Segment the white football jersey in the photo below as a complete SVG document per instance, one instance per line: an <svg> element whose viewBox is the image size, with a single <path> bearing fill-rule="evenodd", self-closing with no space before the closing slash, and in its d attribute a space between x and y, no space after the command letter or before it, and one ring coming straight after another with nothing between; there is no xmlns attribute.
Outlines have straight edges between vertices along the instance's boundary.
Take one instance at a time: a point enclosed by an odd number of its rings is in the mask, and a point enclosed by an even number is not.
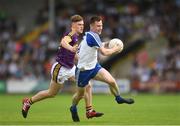
<svg viewBox="0 0 180 126"><path fill-rule="evenodd" d="M98 34L94 32L90 31L88 32L86 32L84 37L83 38L79 47L79 57L77 67L82 70L88 70L93 69L96 65L98 61L97 62L97 58L98 54L97 55L98 48L102 46L102 43L100 38Z"/></svg>

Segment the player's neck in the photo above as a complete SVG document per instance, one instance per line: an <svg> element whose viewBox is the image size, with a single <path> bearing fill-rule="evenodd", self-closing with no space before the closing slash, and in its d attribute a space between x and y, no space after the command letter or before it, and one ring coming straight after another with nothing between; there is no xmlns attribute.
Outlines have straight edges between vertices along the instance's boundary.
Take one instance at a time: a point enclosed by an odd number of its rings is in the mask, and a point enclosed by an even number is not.
<svg viewBox="0 0 180 126"><path fill-rule="evenodd" d="M72 35L77 34L78 36L78 34L73 28L70 32Z"/></svg>
<svg viewBox="0 0 180 126"><path fill-rule="evenodd" d="M95 30L91 29L90 30L90 31L98 34Z"/></svg>

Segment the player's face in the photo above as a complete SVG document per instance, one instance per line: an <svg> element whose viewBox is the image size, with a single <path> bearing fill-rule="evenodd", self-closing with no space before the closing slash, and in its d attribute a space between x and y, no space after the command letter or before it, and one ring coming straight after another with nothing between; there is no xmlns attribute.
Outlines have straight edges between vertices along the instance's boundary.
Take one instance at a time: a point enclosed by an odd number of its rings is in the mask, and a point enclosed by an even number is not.
<svg viewBox="0 0 180 126"><path fill-rule="evenodd" d="M98 21L95 22L95 23L91 25L91 29L95 32L99 34L101 34L103 27L102 20Z"/></svg>
<svg viewBox="0 0 180 126"><path fill-rule="evenodd" d="M78 34L79 34L83 33L84 27L84 21L82 20L83 21L76 22L72 24L73 27Z"/></svg>

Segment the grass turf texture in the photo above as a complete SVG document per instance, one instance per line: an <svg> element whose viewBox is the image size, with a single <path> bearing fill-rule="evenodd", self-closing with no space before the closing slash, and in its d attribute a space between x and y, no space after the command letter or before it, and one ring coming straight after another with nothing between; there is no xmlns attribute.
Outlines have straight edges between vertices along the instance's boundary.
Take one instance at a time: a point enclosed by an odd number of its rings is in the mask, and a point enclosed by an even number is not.
<svg viewBox="0 0 180 126"><path fill-rule="evenodd" d="M139 94L135 96L123 95L125 97L131 97L135 99L135 104L131 105L124 104L118 105L115 101L113 95L93 95L93 103L96 110L100 112L104 112L104 116L99 118L87 119L85 116L85 112L84 101L81 101L78 107L79 114L81 122L77 123L72 122L70 113L69 108L71 104L72 95L60 94L54 98L45 100L37 103L32 106L26 119L23 118L21 114L22 99L25 95L0 95L0 125L35 125L33 124L40 125L180 125L180 98L179 94L167 94L161 95L143 94Z"/></svg>

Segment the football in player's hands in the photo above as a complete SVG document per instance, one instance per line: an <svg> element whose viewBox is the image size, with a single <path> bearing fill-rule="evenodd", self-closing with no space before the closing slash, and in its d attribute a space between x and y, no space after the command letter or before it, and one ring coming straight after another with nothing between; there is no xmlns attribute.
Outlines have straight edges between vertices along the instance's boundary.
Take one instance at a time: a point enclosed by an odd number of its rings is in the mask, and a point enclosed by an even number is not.
<svg viewBox="0 0 180 126"><path fill-rule="evenodd" d="M115 39L111 39L108 46L109 48L113 48L115 46L119 46L120 47L118 51L119 52L121 52L122 51L124 46L123 42L119 39L117 38L113 38Z"/></svg>

